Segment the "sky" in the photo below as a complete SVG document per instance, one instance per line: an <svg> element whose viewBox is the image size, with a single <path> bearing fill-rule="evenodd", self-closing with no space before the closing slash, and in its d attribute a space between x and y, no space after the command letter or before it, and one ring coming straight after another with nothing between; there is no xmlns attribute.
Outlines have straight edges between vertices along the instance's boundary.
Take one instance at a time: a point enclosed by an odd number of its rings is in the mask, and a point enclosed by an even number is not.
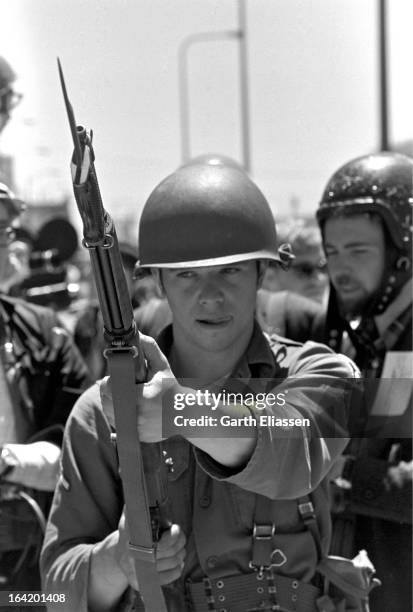
<svg viewBox="0 0 413 612"><path fill-rule="evenodd" d="M96 166L105 206L118 224L134 224L151 189L182 162L178 76L178 48L187 37L196 33L234 32L238 26L238 0L12 0L0 0L1 25L0 54L7 58L19 76L15 87L25 95L0 141L0 151L15 157L16 190L27 200L53 199L72 194L69 167L72 145L58 79L56 56L60 57L77 122L94 131ZM329 177L343 162L379 148L377 17L378 0L245 0L247 15L246 27L250 132L251 175L264 192L276 217L288 214L291 207L312 215ZM190 148L192 155L210 152L224 153L242 162L238 43L234 38L194 43L188 53ZM390 136L392 143L413 139L413 80L411 76L413 4L410 0L388 0L390 61Z"/></svg>

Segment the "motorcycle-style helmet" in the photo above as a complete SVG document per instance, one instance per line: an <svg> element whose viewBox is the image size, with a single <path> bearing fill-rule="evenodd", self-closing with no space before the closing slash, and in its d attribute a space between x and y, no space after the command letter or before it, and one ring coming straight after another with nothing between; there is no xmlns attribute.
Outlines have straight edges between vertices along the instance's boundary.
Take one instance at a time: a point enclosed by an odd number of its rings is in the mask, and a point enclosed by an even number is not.
<svg viewBox="0 0 413 612"><path fill-rule="evenodd" d="M316 215L322 232L326 220L334 216L355 215L366 213L376 214L382 219L386 237L386 265L381 284L364 315L366 317L382 314L411 276L412 256L412 216L413 194L413 159L405 155L392 152L381 152L356 158L345 164L335 172L328 182L322 196ZM335 293L332 287L329 308L332 313L336 308L333 303Z"/></svg>

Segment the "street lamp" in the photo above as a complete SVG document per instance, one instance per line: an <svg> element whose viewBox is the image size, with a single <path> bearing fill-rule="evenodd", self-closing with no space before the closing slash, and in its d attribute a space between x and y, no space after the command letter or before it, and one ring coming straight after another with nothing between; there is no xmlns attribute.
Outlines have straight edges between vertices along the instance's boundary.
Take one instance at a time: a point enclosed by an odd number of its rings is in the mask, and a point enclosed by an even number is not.
<svg viewBox="0 0 413 612"><path fill-rule="evenodd" d="M203 32L190 35L184 39L180 45L178 53L179 82L182 161L189 161L191 155L190 148L189 96L188 75L188 53L192 45L201 42L212 42L227 39L235 39L239 41L240 95L240 109L243 164L246 171L250 173L251 167L250 156L248 78L247 65L246 30L246 17L245 0L238 0L238 29L218 32Z"/></svg>
<svg viewBox="0 0 413 612"><path fill-rule="evenodd" d="M381 150L389 150L389 134L388 123L389 115L388 92L388 79L387 56L387 11L386 0L379 0L378 21L379 30L378 34L379 56L379 81L380 97L379 109L380 115L380 146Z"/></svg>

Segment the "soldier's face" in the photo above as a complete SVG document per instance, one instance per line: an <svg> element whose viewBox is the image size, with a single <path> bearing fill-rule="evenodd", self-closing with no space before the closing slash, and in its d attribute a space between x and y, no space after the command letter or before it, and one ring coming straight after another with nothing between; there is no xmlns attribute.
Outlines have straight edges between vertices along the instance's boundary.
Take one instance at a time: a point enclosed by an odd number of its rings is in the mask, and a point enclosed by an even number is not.
<svg viewBox="0 0 413 612"><path fill-rule="evenodd" d="M225 351L231 347L244 346L252 332L258 283L258 270L256 261L246 261L227 265L180 269L163 269L161 276L163 285L173 316L174 339L194 345L203 351L213 352Z"/></svg>
<svg viewBox="0 0 413 612"><path fill-rule="evenodd" d="M324 228L324 245L330 279L334 287L343 310L350 315L362 315L365 306L380 286L385 268L385 258L386 252L385 237L381 221L378 217L364 214L334 217L326 221Z"/></svg>

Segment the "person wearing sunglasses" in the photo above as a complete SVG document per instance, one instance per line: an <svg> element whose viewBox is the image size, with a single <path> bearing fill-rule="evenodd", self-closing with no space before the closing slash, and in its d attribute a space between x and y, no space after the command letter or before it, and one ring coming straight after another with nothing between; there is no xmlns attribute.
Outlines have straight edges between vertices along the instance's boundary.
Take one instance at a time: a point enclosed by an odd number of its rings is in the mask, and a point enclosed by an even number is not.
<svg viewBox="0 0 413 612"><path fill-rule="evenodd" d="M290 291L322 304L325 300L328 281L325 258L323 253L320 233L318 228L303 219L295 219L280 225L279 244L286 243L290 244L295 257L289 270L284 270L280 268L268 267L262 288L273 292L282 291Z"/></svg>

